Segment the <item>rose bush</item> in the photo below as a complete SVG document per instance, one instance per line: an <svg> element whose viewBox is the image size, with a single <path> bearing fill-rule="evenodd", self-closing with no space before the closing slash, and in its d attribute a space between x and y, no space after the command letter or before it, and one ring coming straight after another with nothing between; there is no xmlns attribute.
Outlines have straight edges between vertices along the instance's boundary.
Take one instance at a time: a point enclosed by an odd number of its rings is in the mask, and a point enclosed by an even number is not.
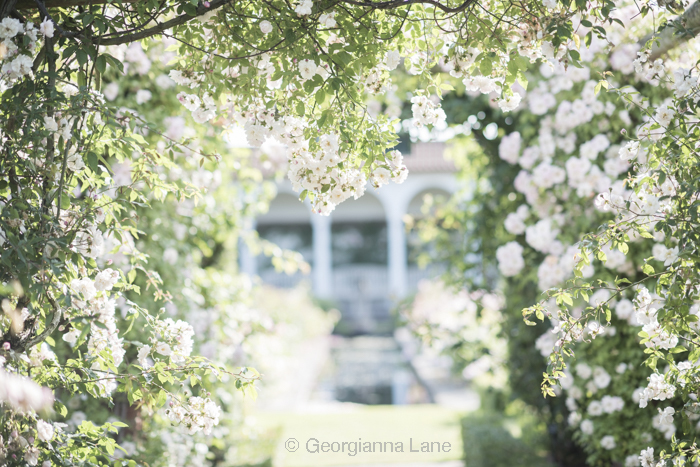
<svg viewBox="0 0 700 467"><path fill-rule="evenodd" d="M111 463L118 448L116 433L125 423L112 419L118 411L136 432L144 413L155 425L166 419L195 435L215 434L225 404L212 377L252 395L258 374L246 366L232 371L212 361L225 360L245 336L259 327L234 314L247 286L220 291L243 281L217 266L242 231L244 218L255 214L268 195L253 161L222 154L240 126L253 147L274 139L285 146L291 182L324 215L345 199L361 196L368 181L375 186L403 181L408 174L396 146L396 119L369 110L367 101L391 88L391 71L400 65L418 81L411 95L412 126L426 130L444 123L441 95L454 87L432 70L439 64L472 92L497 93L497 106L505 112L515 110L523 97L512 85L526 83L525 71L538 59L578 66L582 58L579 24L591 28L583 43L606 34L615 5L609 1L562 3L547 1L534 3L412 0L408 2L297 2L165 1L92 3L70 0L8 0L0 3L0 100L2 155L0 162L0 246L2 361L2 414L0 454L8 465L102 465ZM209 451L177 434L165 450L183 462L200 463ZM540 167L541 176L554 186L566 174L552 164ZM175 70L164 70L149 50L174 63ZM556 225L549 223L535 231L553 236ZM186 118L172 107L175 98L190 113ZM46 426L50 408L63 422ZM673 118L667 107L658 117L664 123ZM227 327L246 329L211 337ZM283 260L295 258L267 246ZM573 107L565 117L579 117Z"/></svg>
<svg viewBox="0 0 700 467"><path fill-rule="evenodd" d="M692 175L693 148L694 121L693 95L697 80L692 72L697 56L693 46L671 53L670 59L658 60L658 48L644 36L655 28L647 19L662 12L629 7L617 13L625 28L607 28L607 38L618 46L612 49L593 38L582 52L585 68L541 66L539 73L527 76L531 86L524 98L525 108L509 118L490 110L492 121L505 130L495 146L478 131L485 155L478 153L468 159L482 179L474 183L476 194L465 189L447 208L438 208L425 233L440 244L451 261L451 280L502 288L511 312L523 311L529 325L532 315L550 323L551 331L511 331L511 381L517 393L535 403L523 388L532 386L532 375L545 370L533 357L523 358L522 343L536 349L552 362L543 387L546 396L563 395L573 436L587 450L590 464L665 465L658 457L671 458L679 465L695 456L693 440L696 422L692 384L685 376L694 366L692 336L696 310L692 293L677 281L682 277L688 285L694 282L692 275L673 266L693 254L692 233L693 185L676 181ZM664 43L680 23L656 30ZM535 307L527 307L545 290L550 297ZM576 275L576 280L570 289L551 291ZM469 238L459 246L453 242L454 230ZM581 22L581 42L587 37L586 23ZM682 431L690 440L675 442ZM444 229L434 230L435 221ZM490 119L481 117L486 127Z"/></svg>

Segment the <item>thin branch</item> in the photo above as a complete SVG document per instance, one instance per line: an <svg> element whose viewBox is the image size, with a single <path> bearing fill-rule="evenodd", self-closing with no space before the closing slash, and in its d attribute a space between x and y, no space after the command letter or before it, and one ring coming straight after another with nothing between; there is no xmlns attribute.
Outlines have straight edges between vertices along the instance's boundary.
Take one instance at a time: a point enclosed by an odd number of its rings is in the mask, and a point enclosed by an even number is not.
<svg viewBox="0 0 700 467"><path fill-rule="evenodd" d="M109 38L102 36L96 37L95 41L100 43L101 46L118 45L133 42L160 34L166 30L186 23L196 18L188 14L184 14L174 18L163 23L159 23L154 27L137 32L117 37ZM215 0L210 3L210 8L205 8L201 2L198 6L196 12L198 17L206 13L217 9L231 2L233 0Z"/></svg>
<svg viewBox="0 0 700 467"><path fill-rule="evenodd" d="M465 0L462 4L457 7L453 8L448 7L437 1L433 0L399 0L380 2L367 2L351 0L343 0L344 3L362 7L368 7L374 9L384 10L391 9L413 4L430 4L447 13L455 13L463 11L477 0Z"/></svg>
<svg viewBox="0 0 700 467"><path fill-rule="evenodd" d="M42 333L21 343L19 348L15 349L16 351L20 351L28 349L39 343L44 341L47 337L55 331L59 325L62 317L62 311L60 307L58 307L54 299L47 295L48 302L50 302L54 312L51 322L46 327Z"/></svg>

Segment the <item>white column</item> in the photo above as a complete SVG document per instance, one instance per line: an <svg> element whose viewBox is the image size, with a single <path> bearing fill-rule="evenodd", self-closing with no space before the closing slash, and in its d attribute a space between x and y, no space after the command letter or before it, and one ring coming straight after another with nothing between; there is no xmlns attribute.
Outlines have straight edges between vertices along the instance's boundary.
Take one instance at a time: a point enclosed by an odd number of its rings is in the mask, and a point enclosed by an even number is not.
<svg viewBox="0 0 700 467"><path fill-rule="evenodd" d="M329 216L324 216L313 213L311 219L313 234L313 289L316 296L322 298L330 298L332 295L332 261L331 238L331 220Z"/></svg>
<svg viewBox="0 0 700 467"><path fill-rule="evenodd" d="M239 240L239 266L241 272L252 276L257 275L257 258L252 253L248 247L244 239L247 235L251 234L256 228L256 223L255 219L249 219L245 221L245 225L240 239Z"/></svg>
<svg viewBox="0 0 700 467"><path fill-rule="evenodd" d="M388 261L390 294L397 298L401 298L405 296L407 288L407 266L406 239L403 218L403 210L387 211L388 249Z"/></svg>

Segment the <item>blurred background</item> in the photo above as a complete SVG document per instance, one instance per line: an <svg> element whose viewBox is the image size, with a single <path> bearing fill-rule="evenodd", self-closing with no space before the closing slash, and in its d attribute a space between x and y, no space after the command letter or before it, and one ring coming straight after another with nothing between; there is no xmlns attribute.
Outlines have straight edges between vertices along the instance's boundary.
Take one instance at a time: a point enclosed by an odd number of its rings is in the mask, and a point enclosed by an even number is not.
<svg viewBox="0 0 700 467"><path fill-rule="evenodd" d="M470 295L448 287L439 281L448 266L434 250L436 243L425 238L425 227L417 228L438 207L460 191L464 197L465 184L459 182L459 169L445 142L418 142L399 145L411 174L405 183L369 190L362 198L341 203L328 217L312 214L309 202L301 203L286 178L275 178L275 192L267 212L249 220L239 245L240 271L259 280L268 300L276 296L290 326L300 326L297 346L278 338L266 343L269 358L259 358L254 364L264 377L256 402L244 401L249 438L228 454L253 465L294 466L390 465L395 466L463 466L465 455L470 457L469 466L501 465L492 452L494 447L515 439L526 447L535 465L543 465L543 452L537 452L539 431L533 428L523 441L523 426L535 426L535 418L522 406L505 407L494 394L503 389L507 379L500 360L505 358L507 344L499 337L501 297L480 292ZM305 450L305 441L314 437L322 441L434 441L450 443L450 452L414 453L311 454ZM287 158L274 147L264 147L256 157L263 173L274 174ZM302 443L297 451L289 453L284 444L291 437ZM511 465L510 453L519 451L508 448L502 465ZM293 262L284 257L288 251L301 253ZM462 358L451 356L448 347L456 348Z"/></svg>

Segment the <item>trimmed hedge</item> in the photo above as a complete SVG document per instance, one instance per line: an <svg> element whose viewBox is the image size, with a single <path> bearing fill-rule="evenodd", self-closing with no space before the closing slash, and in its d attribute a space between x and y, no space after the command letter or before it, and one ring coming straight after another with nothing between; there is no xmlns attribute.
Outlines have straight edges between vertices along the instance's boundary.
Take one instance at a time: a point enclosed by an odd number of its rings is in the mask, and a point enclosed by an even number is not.
<svg viewBox="0 0 700 467"><path fill-rule="evenodd" d="M517 424L517 420L496 415L481 415L477 416L467 416L461 420L465 467L549 467L554 465L547 457L546 438L542 438L542 432L534 427L525 427L521 438L515 438L506 427L510 423Z"/></svg>

